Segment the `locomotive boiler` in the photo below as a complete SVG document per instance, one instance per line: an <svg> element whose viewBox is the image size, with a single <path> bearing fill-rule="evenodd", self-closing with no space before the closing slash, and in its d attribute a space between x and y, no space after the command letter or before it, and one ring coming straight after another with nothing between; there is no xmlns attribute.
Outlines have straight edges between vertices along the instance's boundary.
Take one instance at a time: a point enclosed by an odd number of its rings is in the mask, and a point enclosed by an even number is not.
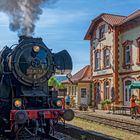
<svg viewBox="0 0 140 140"><path fill-rule="evenodd" d="M48 85L48 80L52 75L57 73L60 74L68 74L72 69L72 61L70 56L68 52L64 50L58 53L53 53L43 42L41 38L36 38L21 36L19 39L19 43L15 44L10 47L5 46L0 53L0 126L1 124L0 131L0 135L4 135L9 134L10 138L14 138L18 139L27 137L36 137L39 131L42 131L48 136L51 129L54 130L54 124L60 120L67 120L69 121L73 119L74 115L73 110L65 110L64 99L60 98L54 95L53 91L50 91Z"/></svg>

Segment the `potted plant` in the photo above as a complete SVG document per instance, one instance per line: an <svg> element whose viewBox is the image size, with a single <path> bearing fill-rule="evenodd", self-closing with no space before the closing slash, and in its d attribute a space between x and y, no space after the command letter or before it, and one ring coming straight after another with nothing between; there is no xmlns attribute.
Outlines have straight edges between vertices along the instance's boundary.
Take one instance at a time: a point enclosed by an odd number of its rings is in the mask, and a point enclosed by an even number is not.
<svg viewBox="0 0 140 140"><path fill-rule="evenodd" d="M101 109L106 110L106 101L104 100L102 101L101 102Z"/></svg>
<svg viewBox="0 0 140 140"><path fill-rule="evenodd" d="M110 99L106 99L107 110L111 110L111 100Z"/></svg>

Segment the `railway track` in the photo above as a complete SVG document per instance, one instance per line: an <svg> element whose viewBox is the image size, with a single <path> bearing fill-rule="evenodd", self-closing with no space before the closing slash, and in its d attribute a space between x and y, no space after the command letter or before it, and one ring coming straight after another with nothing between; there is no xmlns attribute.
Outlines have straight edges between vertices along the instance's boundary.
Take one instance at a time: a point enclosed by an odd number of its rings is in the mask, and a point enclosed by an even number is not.
<svg viewBox="0 0 140 140"><path fill-rule="evenodd" d="M89 121L95 122L99 124L103 124L106 125L120 129L129 131L135 133L140 134L140 124L129 122L127 122L123 120L114 119L105 117L92 115L88 114L75 113L75 117L78 118L83 119Z"/></svg>
<svg viewBox="0 0 140 140"><path fill-rule="evenodd" d="M14 139L17 140L120 140L116 138L111 136L96 132L92 131L86 130L82 128L67 124L64 125L63 123L58 123L56 126L56 131L54 131L54 136L50 135L49 138L44 138L44 135L43 135L36 137L32 138L32 137L28 138L18 139ZM0 139L1 140L12 140L10 139Z"/></svg>

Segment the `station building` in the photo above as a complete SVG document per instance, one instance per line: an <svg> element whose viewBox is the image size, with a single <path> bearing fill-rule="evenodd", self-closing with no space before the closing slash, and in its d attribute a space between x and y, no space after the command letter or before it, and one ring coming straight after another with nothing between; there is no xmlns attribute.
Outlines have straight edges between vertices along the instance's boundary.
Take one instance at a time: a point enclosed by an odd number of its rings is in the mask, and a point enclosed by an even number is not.
<svg viewBox="0 0 140 140"><path fill-rule="evenodd" d="M135 91L129 90L129 86L132 82L140 80L140 10L138 10L133 13L127 16L117 15L104 13L93 19L84 39L90 41L90 64L91 72L92 90L92 102L99 102L103 100L108 99L114 98L116 102L128 106L130 105L129 99L134 91L140 99L140 94L139 90Z"/></svg>
<svg viewBox="0 0 140 140"><path fill-rule="evenodd" d="M88 65L86 66L80 70L71 77L71 81L67 80L62 81L61 83L65 85L67 94L69 94L71 98L73 98L75 100L75 104L78 105L83 104L90 105L91 103L91 97L92 93L91 90L92 92L91 85L91 70L90 65Z"/></svg>

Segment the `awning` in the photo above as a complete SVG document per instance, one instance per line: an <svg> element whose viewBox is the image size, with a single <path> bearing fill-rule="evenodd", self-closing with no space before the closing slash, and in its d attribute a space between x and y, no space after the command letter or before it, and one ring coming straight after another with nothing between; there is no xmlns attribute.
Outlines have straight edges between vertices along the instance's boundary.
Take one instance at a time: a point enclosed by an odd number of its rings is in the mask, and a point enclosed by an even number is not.
<svg viewBox="0 0 140 140"><path fill-rule="evenodd" d="M129 87L130 91L132 89L140 89L140 81L135 82L131 83L131 85Z"/></svg>

